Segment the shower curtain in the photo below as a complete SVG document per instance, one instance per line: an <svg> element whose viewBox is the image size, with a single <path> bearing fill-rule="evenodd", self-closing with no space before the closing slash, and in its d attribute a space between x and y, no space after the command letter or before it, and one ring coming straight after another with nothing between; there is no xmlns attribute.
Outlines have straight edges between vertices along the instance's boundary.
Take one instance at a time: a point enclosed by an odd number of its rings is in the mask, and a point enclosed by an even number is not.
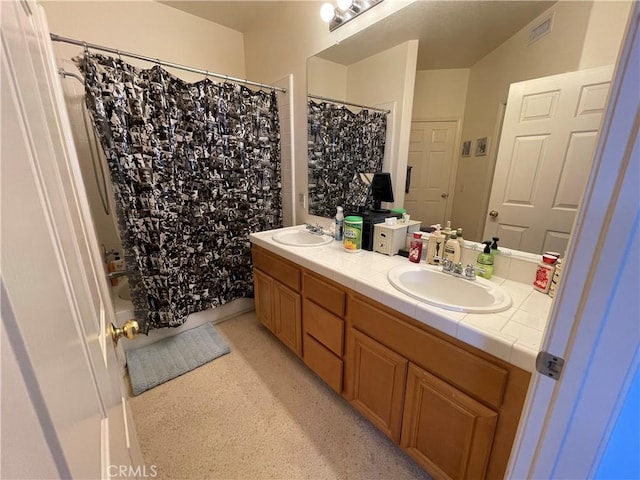
<svg viewBox="0 0 640 480"><path fill-rule="evenodd" d="M187 83L173 76L158 65L146 70L136 68L118 59L87 52L75 59L85 78L86 102L106 156L115 195L118 222L122 239L135 313L145 333L154 328L180 326L189 314L226 303L236 298L253 296L252 271L249 234L282 226L279 124L275 92L253 91L241 85L215 82L207 78L195 83Z"/></svg>
<svg viewBox="0 0 640 480"><path fill-rule="evenodd" d="M308 100L308 152L309 206L311 214L326 217L334 217L337 206L343 206L347 210L354 210L366 203L367 186L361 183L358 174L365 172L378 172L382 170L385 146L387 115L382 112L364 109L356 113L343 106L339 106L332 103Z"/></svg>

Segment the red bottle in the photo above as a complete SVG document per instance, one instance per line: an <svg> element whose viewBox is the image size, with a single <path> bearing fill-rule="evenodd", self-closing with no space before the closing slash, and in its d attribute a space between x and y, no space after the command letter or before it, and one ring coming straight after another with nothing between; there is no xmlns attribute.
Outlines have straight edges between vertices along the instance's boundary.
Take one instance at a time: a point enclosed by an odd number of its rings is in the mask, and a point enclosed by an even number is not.
<svg viewBox="0 0 640 480"><path fill-rule="evenodd" d="M413 232L413 238L410 244L409 259L411 262L418 263L421 261L423 244L422 243L422 236L420 232Z"/></svg>

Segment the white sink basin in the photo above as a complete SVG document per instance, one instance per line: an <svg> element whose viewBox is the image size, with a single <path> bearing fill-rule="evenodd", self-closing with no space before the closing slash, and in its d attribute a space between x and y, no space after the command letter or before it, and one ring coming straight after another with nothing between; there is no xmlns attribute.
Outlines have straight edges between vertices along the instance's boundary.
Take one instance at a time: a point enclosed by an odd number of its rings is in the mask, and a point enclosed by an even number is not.
<svg viewBox="0 0 640 480"><path fill-rule="evenodd" d="M332 242L333 238L329 236L312 234L303 228L298 230L286 230L275 233L272 237L275 242L290 246L309 247L326 245Z"/></svg>
<svg viewBox="0 0 640 480"><path fill-rule="evenodd" d="M393 286L404 293L425 303L449 310L470 313L493 313L510 309L512 302L511 298L505 290L481 277L474 280L468 280L443 273L439 268L423 265L410 264L394 267L388 273L388 279Z"/></svg>

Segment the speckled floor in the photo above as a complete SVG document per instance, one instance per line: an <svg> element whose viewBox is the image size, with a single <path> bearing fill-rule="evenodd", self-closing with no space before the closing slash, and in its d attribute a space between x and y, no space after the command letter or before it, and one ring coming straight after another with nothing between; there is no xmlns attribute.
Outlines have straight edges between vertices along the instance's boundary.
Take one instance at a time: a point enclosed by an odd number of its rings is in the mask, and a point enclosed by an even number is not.
<svg viewBox="0 0 640 480"><path fill-rule="evenodd" d="M156 465L159 479L426 479L431 478L403 452L370 424L310 371L300 360L258 323L255 314L251 312L215 326L231 346L232 352L180 377L130 399L139 438L147 466Z"/></svg>

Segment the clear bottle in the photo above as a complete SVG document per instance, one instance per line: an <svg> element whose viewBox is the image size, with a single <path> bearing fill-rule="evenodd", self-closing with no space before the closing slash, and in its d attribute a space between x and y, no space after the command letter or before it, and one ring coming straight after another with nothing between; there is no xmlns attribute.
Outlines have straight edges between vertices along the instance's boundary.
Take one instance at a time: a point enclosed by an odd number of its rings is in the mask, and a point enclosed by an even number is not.
<svg viewBox="0 0 640 480"><path fill-rule="evenodd" d="M342 206L337 206L337 212L335 216L335 222L334 239L338 241L343 241L344 223L344 215Z"/></svg>
<svg viewBox="0 0 640 480"><path fill-rule="evenodd" d="M409 260L414 263L420 263L422 256L422 250L423 246L422 239L422 234L419 232L413 232L413 238L410 243Z"/></svg>

